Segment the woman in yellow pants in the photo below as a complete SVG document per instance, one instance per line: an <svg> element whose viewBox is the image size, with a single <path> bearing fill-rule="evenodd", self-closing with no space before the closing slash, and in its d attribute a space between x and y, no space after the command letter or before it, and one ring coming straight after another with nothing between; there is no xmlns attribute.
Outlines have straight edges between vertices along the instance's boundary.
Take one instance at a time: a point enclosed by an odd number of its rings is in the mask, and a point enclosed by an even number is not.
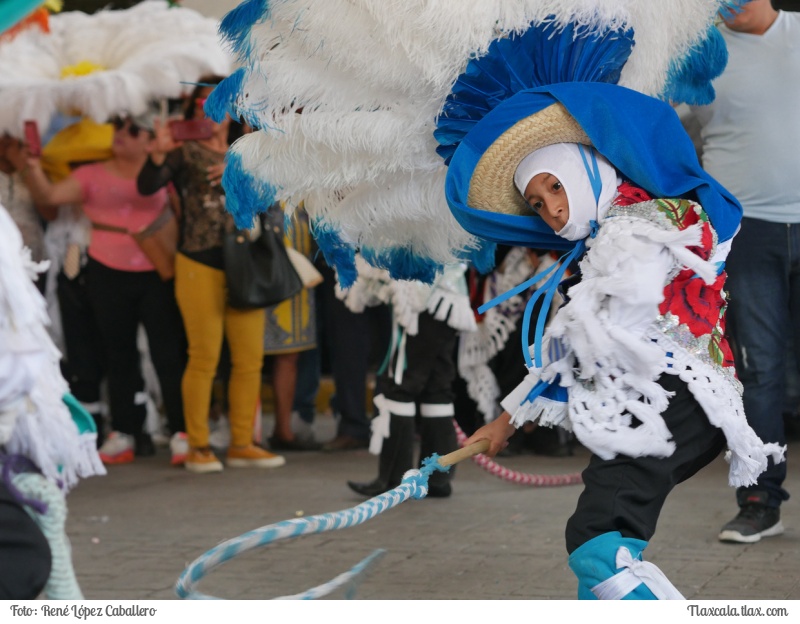
<svg viewBox="0 0 800 624"><path fill-rule="evenodd" d="M210 448L208 416L214 378L219 361L224 336L228 340L232 363L228 392L231 439L226 462L229 467L273 467L283 465L285 460L252 443L253 423L260 394L263 357L264 309L238 310L227 305L227 292L222 245L225 234L234 230L233 218L225 209L224 192L219 182L224 166L224 155L230 143L230 118L215 125L212 138L181 143L173 141L168 128L157 126L150 150L150 157L138 177L138 190L146 195L171 183L181 198L180 243L176 257L175 276L176 297L183 318L189 345L189 359L182 381L182 393L189 448L184 465L191 472L218 472L224 468ZM203 102L213 88L199 85L188 102L186 118L203 119ZM221 82L219 77L200 80L204 84Z"/></svg>

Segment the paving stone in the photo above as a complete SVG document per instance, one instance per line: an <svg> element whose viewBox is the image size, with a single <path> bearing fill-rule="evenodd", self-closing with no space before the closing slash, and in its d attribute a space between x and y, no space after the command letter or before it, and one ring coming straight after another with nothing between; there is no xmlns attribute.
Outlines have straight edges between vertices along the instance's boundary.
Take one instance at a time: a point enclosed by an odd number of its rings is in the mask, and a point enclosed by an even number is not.
<svg viewBox="0 0 800 624"><path fill-rule="evenodd" d="M450 499L409 501L361 525L278 543L254 550L210 572L199 585L199 591L229 599L261 599L296 593L332 579L380 547L388 552L368 570L357 589L357 599L574 599L575 587L563 541L564 528L582 487L534 488L505 483L468 461L458 466ZM348 479L373 478L378 460L365 451L337 453L286 453L287 466L272 470L227 470L220 474L196 475L171 467L165 448L154 457L138 459L132 465L111 467L108 476L86 480L70 494L68 528L78 580L87 599L172 599L177 579L190 562L215 546L248 531L285 520L347 509L364 501L345 486ZM656 535L646 551L646 558L659 566L686 597L695 600L769 600L800 599L800 510L798 494L784 504L781 512L787 534L750 545L721 544L715 539L721 525L736 513L734 491L727 486L727 466L721 458L679 487L666 502ZM589 456L580 448L573 457L555 458L526 455L499 461L524 472L551 474L579 472ZM789 461L788 489L800 481L800 464ZM332 436L333 420L325 417L320 427ZM330 597L344 599L344 589Z"/></svg>

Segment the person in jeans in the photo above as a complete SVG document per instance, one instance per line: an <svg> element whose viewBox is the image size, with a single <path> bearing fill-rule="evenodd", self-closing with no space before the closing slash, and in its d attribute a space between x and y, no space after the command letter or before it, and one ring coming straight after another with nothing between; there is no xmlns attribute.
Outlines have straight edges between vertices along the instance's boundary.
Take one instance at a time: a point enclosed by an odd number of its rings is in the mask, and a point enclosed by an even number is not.
<svg viewBox="0 0 800 624"><path fill-rule="evenodd" d="M728 68L713 84L717 97L711 105L692 108L693 117L700 123L704 168L734 194L743 206L744 217L727 261L730 327L735 348L737 373L743 385L743 399L748 422L763 441L785 445L783 405L786 392L787 340L794 340L794 353L800 352L800 188L797 183L798 157L796 151L800 136L795 104L800 98L800 15L773 10L770 0L752 0L736 14L726 14L720 29L729 50ZM784 533L779 506L790 497L783 485L787 474L786 463L771 463L753 486L737 488L738 514L718 533L721 541L747 543Z"/></svg>
<svg viewBox="0 0 800 624"><path fill-rule="evenodd" d="M330 406L337 420L336 435L322 445L323 452L343 452L368 448L371 434L370 417L367 407L367 386L371 365L370 358L373 353L384 354L388 346L391 330L391 312L386 304L370 307L359 313L352 312L335 294L336 274L328 264L320 261L317 266L325 279L318 289L322 323L320 327L322 342L327 348L336 394L331 398Z"/></svg>
<svg viewBox="0 0 800 624"><path fill-rule="evenodd" d="M144 430L147 401L137 345L137 334L140 323L145 328L152 358L160 384L169 426L174 435L182 434L184 428L180 381L186 360L185 335L175 300L172 281L163 280L130 234L145 228L160 215L168 201L166 190L149 197L140 194L136 187L136 178L146 159L152 130L152 115L145 114L135 118L118 118L114 120L113 157L108 160L78 167L69 177L54 184L48 180L38 159L21 152L19 169L35 201L43 205L79 204L92 225L85 276L86 292L97 323L105 358L112 429L99 451L104 464L132 463L135 455L146 456L156 453L151 438Z"/></svg>
<svg viewBox="0 0 800 624"><path fill-rule="evenodd" d="M162 192L171 182L181 199L180 239L175 268L175 289L189 344L188 362L182 382L182 392L189 448L185 466L188 471L200 473L218 472L224 469L209 445L209 411L213 383L225 337L230 349L232 366L228 387L229 415L231 442L227 452L227 466L232 467L277 467L286 463L282 456L273 454L253 444L253 424L260 395L265 319L264 309L235 309L228 305L223 252L223 236L234 231L233 217L225 210L225 194L220 184L231 128L230 117L220 123L213 123L212 138L181 143L173 140L168 127L157 124L150 154L138 177L138 190L146 195ZM190 97L185 113L187 120L204 118L203 105L213 86L197 86ZM223 78L212 77L199 80L202 85L218 84Z"/></svg>

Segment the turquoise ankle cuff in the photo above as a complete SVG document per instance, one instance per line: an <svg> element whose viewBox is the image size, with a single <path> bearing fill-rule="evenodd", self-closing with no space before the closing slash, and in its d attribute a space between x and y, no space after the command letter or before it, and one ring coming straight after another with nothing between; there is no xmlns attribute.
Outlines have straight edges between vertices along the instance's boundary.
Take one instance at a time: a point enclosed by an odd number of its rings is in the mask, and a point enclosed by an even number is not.
<svg viewBox="0 0 800 624"><path fill-rule="evenodd" d="M648 542L632 538L623 538L619 532L611 532L600 535L585 543L573 552L569 558L569 566L578 578L578 600L596 600L597 597L592 590L596 586L619 573L623 569L616 566L617 552L620 547L625 547L630 553L632 559L640 561L642 552L647 547ZM628 600L653 600L657 599L651 590L642 583L621 599Z"/></svg>

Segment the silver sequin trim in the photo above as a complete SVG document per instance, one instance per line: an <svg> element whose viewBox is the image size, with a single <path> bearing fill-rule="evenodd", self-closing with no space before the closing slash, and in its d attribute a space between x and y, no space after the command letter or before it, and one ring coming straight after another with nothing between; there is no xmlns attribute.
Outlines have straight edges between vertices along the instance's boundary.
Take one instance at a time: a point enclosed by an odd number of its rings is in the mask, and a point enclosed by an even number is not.
<svg viewBox="0 0 800 624"><path fill-rule="evenodd" d="M674 231L677 229L674 223L667 215L656 199L648 201L641 202L627 206L614 206L607 212L607 218L618 216L639 218L647 220L653 223L662 229L669 231ZM710 251L711 257L715 253L718 242L718 236L712 225L711 230L713 238L712 247ZM701 206L695 202L689 201L690 205L698 215L704 212ZM660 201L672 201L677 202L682 201L677 199L659 200Z"/></svg>
<svg viewBox="0 0 800 624"><path fill-rule="evenodd" d="M667 314L658 316L655 325L666 336L677 345L681 347L692 356L698 359L705 364L710 366L741 392L741 383L736 379L733 367L723 367L711 357L709 348L711 340L710 334L699 337L694 336L688 326L681 323L678 317L668 312Z"/></svg>

